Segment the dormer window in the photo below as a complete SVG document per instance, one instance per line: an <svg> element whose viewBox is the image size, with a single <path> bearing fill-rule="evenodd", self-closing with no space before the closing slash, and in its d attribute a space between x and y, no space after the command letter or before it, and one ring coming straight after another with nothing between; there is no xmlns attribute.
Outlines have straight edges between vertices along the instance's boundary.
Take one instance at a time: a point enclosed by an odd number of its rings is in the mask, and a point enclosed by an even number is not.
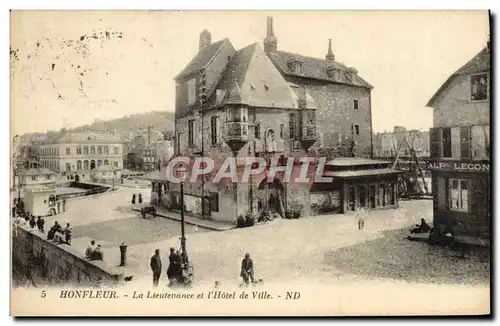
<svg viewBox="0 0 500 326"><path fill-rule="evenodd" d="M327 68L327 74L333 79L337 81L339 81L340 80L341 70L333 66Z"/></svg>
<svg viewBox="0 0 500 326"><path fill-rule="evenodd" d="M297 59L293 58L294 59L290 59L288 63L288 66L291 71L296 74L302 74L302 62L298 61Z"/></svg>
<svg viewBox="0 0 500 326"><path fill-rule="evenodd" d="M194 104L196 100L196 81L193 77L192 79L188 80L187 85L187 99L188 105Z"/></svg>

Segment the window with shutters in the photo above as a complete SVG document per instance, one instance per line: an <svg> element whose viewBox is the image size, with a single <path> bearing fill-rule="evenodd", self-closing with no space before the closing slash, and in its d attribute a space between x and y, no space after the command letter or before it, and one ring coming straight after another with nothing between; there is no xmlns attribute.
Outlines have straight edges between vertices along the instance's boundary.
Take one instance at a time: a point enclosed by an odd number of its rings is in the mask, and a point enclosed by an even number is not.
<svg viewBox="0 0 500 326"><path fill-rule="evenodd" d="M471 154L473 158L488 158L489 154L489 125L478 125L471 127Z"/></svg>
<svg viewBox="0 0 500 326"><path fill-rule="evenodd" d="M448 158L452 157L452 153L451 128L443 128L442 131L442 157Z"/></svg>
<svg viewBox="0 0 500 326"><path fill-rule="evenodd" d="M211 117L211 141L212 145L217 144L218 140L217 139L217 117Z"/></svg>
<svg viewBox="0 0 500 326"><path fill-rule="evenodd" d="M460 127L460 148L461 158L471 158L471 130L469 126L463 126L465 127Z"/></svg>
<svg viewBox="0 0 500 326"><path fill-rule="evenodd" d="M469 194L469 181L462 179L449 179L449 209L456 211L468 212Z"/></svg>
<svg viewBox="0 0 500 326"><path fill-rule="evenodd" d="M190 146L194 145L194 126L195 120L189 120L188 125L188 143Z"/></svg>
<svg viewBox="0 0 500 326"><path fill-rule="evenodd" d="M358 110L359 108L359 104L358 100L353 100L353 106L355 110Z"/></svg>

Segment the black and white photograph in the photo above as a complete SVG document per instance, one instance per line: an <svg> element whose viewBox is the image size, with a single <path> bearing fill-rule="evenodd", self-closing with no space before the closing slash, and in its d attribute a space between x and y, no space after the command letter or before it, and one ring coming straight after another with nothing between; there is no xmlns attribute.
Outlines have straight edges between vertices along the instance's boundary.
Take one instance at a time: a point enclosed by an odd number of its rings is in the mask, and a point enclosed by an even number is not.
<svg viewBox="0 0 500 326"><path fill-rule="evenodd" d="M487 316L491 314L491 243L492 231L490 142L491 70L491 12L486 10L452 11L337 11L11 10L10 15L10 189L11 316L345 316Z"/></svg>

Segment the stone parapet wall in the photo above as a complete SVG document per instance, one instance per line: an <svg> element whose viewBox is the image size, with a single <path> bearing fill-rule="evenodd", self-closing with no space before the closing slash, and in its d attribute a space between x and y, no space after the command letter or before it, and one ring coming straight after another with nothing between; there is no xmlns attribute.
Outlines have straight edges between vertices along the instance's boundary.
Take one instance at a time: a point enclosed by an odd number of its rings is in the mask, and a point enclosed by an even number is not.
<svg viewBox="0 0 500 326"><path fill-rule="evenodd" d="M105 261L89 261L83 257L83 253L72 247L66 244L56 244L45 239L46 235L37 230L33 230L23 226L16 226L12 233L12 262L15 268L31 273L39 272L42 277L53 284L69 284L83 286L93 286L100 284L109 286L118 284L123 281L123 273L120 268L109 266Z"/></svg>

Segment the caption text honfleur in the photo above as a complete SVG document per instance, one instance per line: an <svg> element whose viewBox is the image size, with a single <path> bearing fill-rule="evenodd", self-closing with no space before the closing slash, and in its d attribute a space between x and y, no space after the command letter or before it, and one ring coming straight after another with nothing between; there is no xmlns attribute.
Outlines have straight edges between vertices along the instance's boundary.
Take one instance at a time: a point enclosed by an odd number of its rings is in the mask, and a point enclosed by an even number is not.
<svg viewBox="0 0 500 326"><path fill-rule="evenodd" d="M274 299L295 300L300 299L300 292L292 291L284 291L283 293L273 294L268 291L243 290L239 291L223 291L217 290L201 292L179 292L157 291L152 290L146 291L135 291L119 293L113 290L60 290L59 299L118 299L122 298L133 299L149 299L194 300L198 299L219 300L267 300ZM42 298L48 297L46 292L42 290Z"/></svg>

